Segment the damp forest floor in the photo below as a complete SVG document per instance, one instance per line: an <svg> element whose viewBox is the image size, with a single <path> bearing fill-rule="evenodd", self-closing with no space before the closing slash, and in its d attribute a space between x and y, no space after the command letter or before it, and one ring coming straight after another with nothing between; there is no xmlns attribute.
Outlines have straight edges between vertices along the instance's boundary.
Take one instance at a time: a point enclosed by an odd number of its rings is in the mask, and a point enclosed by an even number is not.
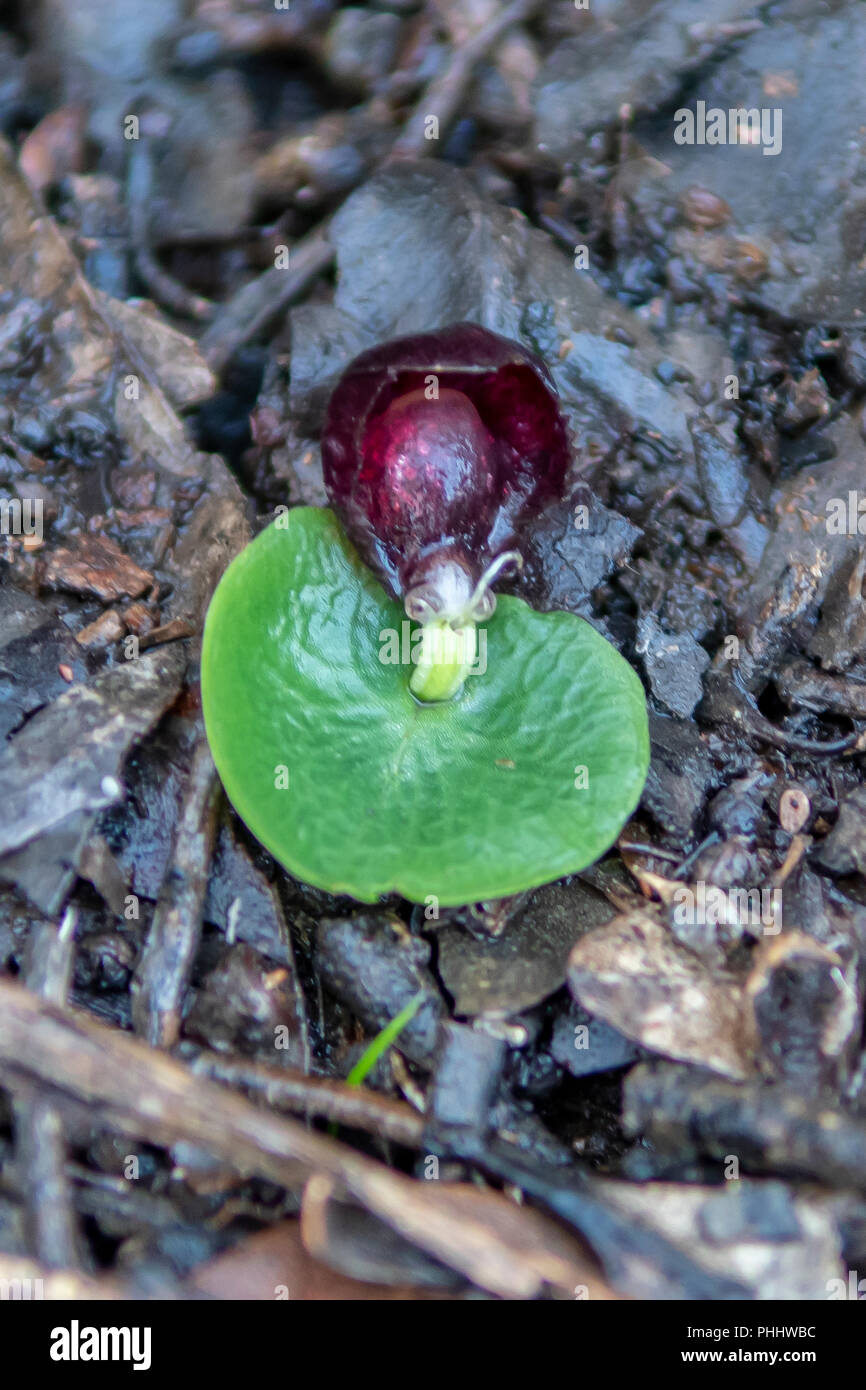
<svg viewBox="0 0 866 1390"><path fill-rule="evenodd" d="M151 0L38 0L0 13L0 1278L39 1278L68 1297L367 1299L573 1298L822 1299L866 1261L866 1097L863 1037L866 948L866 423L866 203L862 189L866 12L861 4L719 3L702 23L687 0L620 0L593 10L521 0L390 0L345 7L328 0ZM653 759L640 805L609 852L586 872L515 898L429 914L398 898L368 908L293 880L254 840L224 800L203 731L198 667L203 616L224 567L284 504L324 505L319 443L326 400L344 365L365 346L465 319L526 343L550 366L572 431L575 464L565 493L535 522L516 591L540 609L566 609L590 620L637 670L647 689ZM676 140L712 110L763 111L748 140ZM420 1008L360 1087L345 1080L379 1031L420 994Z"/></svg>

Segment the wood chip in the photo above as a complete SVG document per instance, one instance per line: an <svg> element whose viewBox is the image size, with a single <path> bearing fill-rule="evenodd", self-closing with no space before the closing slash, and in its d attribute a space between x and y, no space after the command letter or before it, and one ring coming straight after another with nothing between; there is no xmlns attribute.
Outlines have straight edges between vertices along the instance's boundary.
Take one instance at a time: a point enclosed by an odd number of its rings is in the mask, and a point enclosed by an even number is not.
<svg viewBox="0 0 866 1390"><path fill-rule="evenodd" d="M88 650L99 650L111 645L119 639L124 633L124 623L116 610L110 609L78 632L75 639L82 647Z"/></svg>
<svg viewBox="0 0 866 1390"><path fill-rule="evenodd" d="M73 546L60 548L47 557L45 579L47 585L97 597L107 603L124 597L137 598L154 584L154 576L136 564L131 558L124 554L113 540L103 535L85 535L76 539Z"/></svg>

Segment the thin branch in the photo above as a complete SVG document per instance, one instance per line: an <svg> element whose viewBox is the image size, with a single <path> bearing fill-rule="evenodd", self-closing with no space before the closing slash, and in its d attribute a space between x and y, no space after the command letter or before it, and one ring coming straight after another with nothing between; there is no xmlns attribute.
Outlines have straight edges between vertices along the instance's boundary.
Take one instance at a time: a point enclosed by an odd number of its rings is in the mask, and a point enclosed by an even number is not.
<svg viewBox="0 0 866 1390"><path fill-rule="evenodd" d="M445 71L431 81L404 126L392 152L399 156L419 157L428 152L432 143L426 134L429 117L435 117L440 128L447 128L453 120L476 68L509 29L530 19L538 7L538 0L513 0L458 47L453 48Z"/></svg>
<svg viewBox="0 0 866 1390"><path fill-rule="evenodd" d="M239 348L273 324L285 311L332 262L335 248L328 240L329 218L292 248L289 269L270 268L245 285L218 308L213 320L200 339L200 347L210 367L219 373Z"/></svg>
<svg viewBox="0 0 866 1390"><path fill-rule="evenodd" d="M309 1076L295 1070L271 1067L244 1059L226 1058L211 1052L201 1052L189 1063L192 1072L260 1097L271 1107L325 1120L368 1132L386 1140L415 1148L421 1143L426 1121L407 1104L362 1088L349 1086L344 1082L327 1078Z"/></svg>
<svg viewBox="0 0 866 1390"><path fill-rule="evenodd" d="M259 1174L283 1186L295 1185L299 1163L306 1171L323 1171L401 1235L489 1291L505 1297L536 1298L549 1283L568 1287L576 1281L573 1248L562 1252L563 1233L535 1211L517 1207L501 1194L466 1183L423 1182L409 1178L296 1121L284 1119L193 1073L173 1059L77 1010L59 1011L16 984L0 978L0 1078L14 1094L38 1082L48 1099L85 1109L91 1121L158 1145L170 1146L183 1141L202 1147L241 1173Z"/></svg>
<svg viewBox="0 0 866 1390"><path fill-rule="evenodd" d="M45 1265L55 1267L78 1267L81 1263L81 1247L66 1168L68 1154L61 1117L55 1106L42 1094L22 1096L15 1105L16 1149L16 1173L25 1194L29 1225L37 1258ZM28 986L50 1003L62 1006L66 1001L74 960L75 912L70 907L65 914L58 930L52 922L42 921L33 924L28 945L29 959L25 975Z"/></svg>
<svg viewBox="0 0 866 1390"><path fill-rule="evenodd" d="M211 301L193 293L166 271L158 262L150 245L150 220L153 192L153 177L152 158L146 139L131 144L127 175L127 194L131 240L136 271L157 302L174 314L199 320L208 320L213 316L214 306Z"/></svg>
<svg viewBox="0 0 866 1390"><path fill-rule="evenodd" d="M185 790L170 857L147 942L133 982L133 1020L136 1030L154 1046L170 1048L179 1038L183 1002L201 935L202 914L207 888L208 872L215 839L219 784L209 747L202 732L195 751Z"/></svg>
<svg viewBox="0 0 866 1390"><path fill-rule="evenodd" d="M331 217L327 219L292 249L289 270L270 268L220 306L201 340L202 350L212 370L219 372L241 346L269 327L312 282L330 267L335 249L328 239ZM383 164L393 157L420 157L431 153L436 143L426 137L428 117L435 117L440 128L447 128L453 119L475 69L510 28L529 19L538 7L539 0L514 0L460 46L453 49L444 72L431 81L400 132Z"/></svg>

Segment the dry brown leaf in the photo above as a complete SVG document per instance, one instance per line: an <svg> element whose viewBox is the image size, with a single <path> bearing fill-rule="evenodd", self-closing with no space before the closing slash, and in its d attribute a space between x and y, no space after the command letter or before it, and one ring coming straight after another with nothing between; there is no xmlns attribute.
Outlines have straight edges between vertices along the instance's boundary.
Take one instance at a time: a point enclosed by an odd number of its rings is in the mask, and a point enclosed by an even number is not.
<svg viewBox="0 0 866 1390"><path fill-rule="evenodd" d="M587 934L575 946L569 962L569 989L583 1007L650 1051L678 1060L696 1063L733 1079L743 1079L753 1072L756 1042L753 1019L741 986L733 977L719 970L712 971L696 956L677 944L665 926L651 915L638 912L622 914L603 927Z"/></svg>

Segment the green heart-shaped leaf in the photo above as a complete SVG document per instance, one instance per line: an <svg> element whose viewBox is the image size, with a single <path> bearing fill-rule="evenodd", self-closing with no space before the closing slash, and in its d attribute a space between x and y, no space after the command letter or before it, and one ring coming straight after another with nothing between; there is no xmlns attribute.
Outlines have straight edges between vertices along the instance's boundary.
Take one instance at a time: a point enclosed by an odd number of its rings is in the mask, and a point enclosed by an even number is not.
<svg viewBox="0 0 866 1390"><path fill-rule="evenodd" d="M443 907L505 896L580 870L606 851L639 799L650 757L643 687L629 665L588 623L566 612L539 614L516 598L501 597L479 643L487 671L468 675L460 695L447 703L419 705L408 689L411 666L391 662L399 646L409 647L410 628L398 603L390 600L350 546L331 511L300 507L282 515L233 561L216 591L207 617L202 658L203 706L210 745L228 796L250 829L291 873L315 886L370 902L392 889L417 902L434 897Z"/></svg>

